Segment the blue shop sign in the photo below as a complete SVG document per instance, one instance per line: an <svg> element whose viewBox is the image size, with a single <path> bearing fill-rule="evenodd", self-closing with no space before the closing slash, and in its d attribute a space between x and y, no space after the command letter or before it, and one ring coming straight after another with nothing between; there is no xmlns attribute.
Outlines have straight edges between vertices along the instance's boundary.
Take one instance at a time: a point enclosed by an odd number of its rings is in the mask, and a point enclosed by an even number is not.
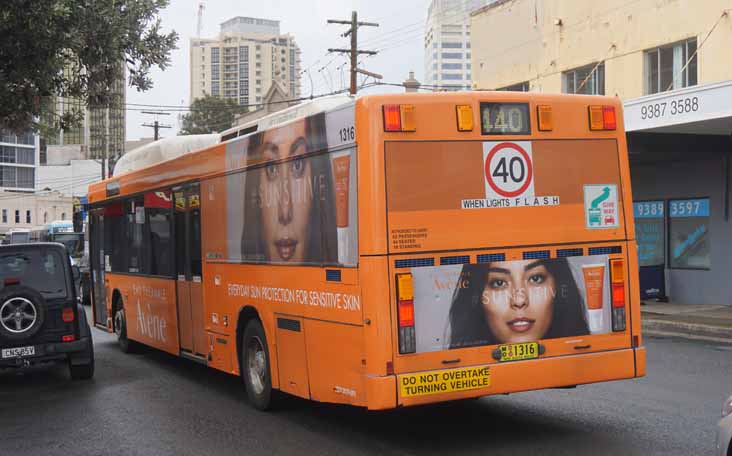
<svg viewBox="0 0 732 456"><path fill-rule="evenodd" d="M697 199L671 200L669 202L669 216L672 218L697 217L710 217L710 207L708 198L699 198Z"/></svg>

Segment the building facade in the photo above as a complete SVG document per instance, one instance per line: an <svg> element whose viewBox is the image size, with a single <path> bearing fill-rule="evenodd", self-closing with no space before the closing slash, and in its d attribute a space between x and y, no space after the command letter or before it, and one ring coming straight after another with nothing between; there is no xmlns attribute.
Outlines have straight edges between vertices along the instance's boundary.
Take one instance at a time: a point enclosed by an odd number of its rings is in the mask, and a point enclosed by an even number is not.
<svg viewBox="0 0 732 456"><path fill-rule="evenodd" d="M235 17L221 24L220 33L216 39L191 38L190 57L190 95L191 101L208 95L218 97L233 99L240 105L253 105L262 102L273 81L277 81L286 91L290 98L300 98L300 51L292 36L280 33L279 21L245 17Z"/></svg>
<svg viewBox="0 0 732 456"><path fill-rule="evenodd" d="M432 0L429 6L425 30L424 45L425 85L434 86L439 89L454 90L469 89L471 85L471 47L470 16L471 12L486 4L488 0Z"/></svg>
<svg viewBox="0 0 732 456"><path fill-rule="evenodd" d="M732 40L732 20L729 0L654 0L587 2L552 0L499 0L474 12L471 18L473 88L617 96L623 99L625 128L627 132L640 267L642 298L668 298L675 303L732 305L732 283L727 278L732 262L732 142L732 67L728 63L729 45Z"/></svg>
<svg viewBox="0 0 732 456"><path fill-rule="evenodd" d="M15 192L34 192L36 182L36 168L39 161L39 141L38 136L30 132L19 135L6 131L0 130L0 189Z"/></svg>

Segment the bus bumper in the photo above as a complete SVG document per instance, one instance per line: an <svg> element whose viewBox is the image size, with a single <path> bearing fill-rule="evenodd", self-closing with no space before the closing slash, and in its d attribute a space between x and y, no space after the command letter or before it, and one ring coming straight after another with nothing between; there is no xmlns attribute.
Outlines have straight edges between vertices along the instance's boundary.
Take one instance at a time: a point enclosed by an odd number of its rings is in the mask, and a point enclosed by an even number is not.
<svg viewBox="0 0 732 456"><path fill-rule="evenodd" d="M504 363L495 363L472 367L489 367L490 379L488 386L464 391L443 392L412 395L408 396L403 394L400 384L404 377L413 373L382 377L371 377L367 378L368 396L368 409L375 410L456 400L498 394L504 394L543 389L568 387L585 384L639 377L645 375L645 347L639 347L620 350ZM428 374L437 371L424 371Z"/></svg>

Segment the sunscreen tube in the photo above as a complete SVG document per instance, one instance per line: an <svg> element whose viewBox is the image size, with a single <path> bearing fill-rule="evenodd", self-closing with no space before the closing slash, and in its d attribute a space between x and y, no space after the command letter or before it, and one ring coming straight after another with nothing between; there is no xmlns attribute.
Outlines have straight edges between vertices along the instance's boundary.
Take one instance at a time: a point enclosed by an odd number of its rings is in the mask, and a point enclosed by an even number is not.
<svg viewBox="0 0 732 456"><path fill-rule="evenodd" d="M350 153L347 151L340 153L335 153L331 155L335 193L336 219L338 254L338 260L340 264L348 264L351 257L351 253L349 247L349 201L350 179Z"/></svg>
<svg viewBox="0 0 732 456"><path fill-rule="evenodd" d="M584 278L586 301L588 312L588 324L591 333L603 332L603 308L604 290L605 264L587 264L582 266L583 278Z"/></svg>

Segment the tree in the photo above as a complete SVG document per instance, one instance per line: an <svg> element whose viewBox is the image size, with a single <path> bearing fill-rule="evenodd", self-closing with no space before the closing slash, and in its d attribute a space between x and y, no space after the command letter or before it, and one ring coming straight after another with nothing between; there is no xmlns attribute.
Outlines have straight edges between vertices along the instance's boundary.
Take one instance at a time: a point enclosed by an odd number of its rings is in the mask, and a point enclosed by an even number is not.
<svg viewBox="0 0 732 456"><path fill-rule="evenodd" d="M222 131L231 127L236 115L247 111L246 107L239 106L234 100L215 97L208 95L203 98L195 99L191 105L189 114L186 114L181 117L182 125L179 135L204 134Z"/></svg>
<svg viewBox="0 0 732 456"><path fill-rule="evenodd" d="M152 88L150 69L156 66L163 70L170 64L169 53L176 48L177 32L162 33L158 13L169 4L167 0L3 0L0 9L0 83L0 127L19 132L31 129L57 128L68 129L79 124L83 115L83 106L109 104L108 93L119 77L121 64L127 68L129 85L143 91ZM43 108L50 104L48 100L55 95L80 100L82 108L54 116L53 126L41 121Z"/></svg>

